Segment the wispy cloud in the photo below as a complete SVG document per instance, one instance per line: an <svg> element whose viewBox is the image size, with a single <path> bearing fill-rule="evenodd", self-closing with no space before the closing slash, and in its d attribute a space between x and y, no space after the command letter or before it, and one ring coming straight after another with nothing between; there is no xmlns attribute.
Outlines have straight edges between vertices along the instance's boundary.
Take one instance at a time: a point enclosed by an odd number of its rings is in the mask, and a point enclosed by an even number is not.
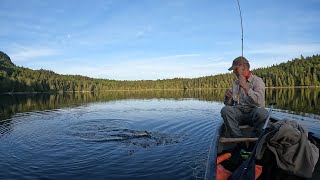
<svg viewBox="0 0 320 180"><path fill-rule="evenodd" d="M192 58L198 58L204 55L197 53L191 53L189 54L176 54L174 55L160 56L148 58L149 59L155 61L171 60L184 60Z"/></svg>
<svg viewBox="0 0 320 180"><path fill-rule="evenodd" d="M56 55L58 54L58 51L55 49L46 48L40 47L30 47L16 46L12 52L10 52L11 59L14 61L28 61L32 60L36 58L42 57L46 57Z"/></svg>
<svg viewBox="0 0 320 180"><path fill-rule="evenodd" d="M270 54L272 55L287 54L305 54L315 53L320 51L320 43L309 43L289 44L285 44L273 43L275 44L259 45L256 46L257 48L252 49L248 51L248 53L253 54Z"/></svg>
<svg viewBox="0 0 320 180"><path fill-rule="evenodd" d="M294 58L297 58L301 55L305 56L309 56L320 53L320 43L296 43L298 44L290 43L272 43L274 44L267 43L269 44L265 44L261 45L261 44L254 45L254 48L250 49L246 52L246 56L249 57L250 65L251 63L251 68L258 68L265 67L281 63L281 62L285 62Z"/></svg>
<svg viewBox="0 0 320 180"><path fill-rule="evenodd" d="M92 77L113 79L122 80L136 80L143 79L150 80L170 78L178 77L185 78L192 78L196 77L205 76L226 72L226 67L231 65L222 61L221 58L215 58L198 54L176 54L178 55L163 56L148 58L137 59L133 60L120 62L115 64L111 62L108 63L105 61L98 66L95 64L86 63L85 65L81 64L75 64L71 65L72 60L64 60L63 64L57 62L54 66L50 65L55 69L56 72L63 74L77 74ZM78 59L78 61L83 62L89 62L89 60L82 59ZM183 57L188 59L182 61ZM207 59L207 61L202 61L202 59ZM65 63L66 62L70 63L70 66ZM103 62L101 59L98 61Z"/></svg>
<svg viewBox="0 0 320 180"><path fill-rule="evenodd" d="M152 28L151 26L147 26L145 27L141 30L136 33L136 37L140 38L144 36L150 32L151 32Z"/></svg>
<svg viewBox="0 0 320 180"><path fill-rule="evenodd" d="M219 62L206 64L202 64L196 65L193 67L200 68L213 68L226 67L230 68L228 67L232 64L230 62L226 61L221 61Z"/></svg>

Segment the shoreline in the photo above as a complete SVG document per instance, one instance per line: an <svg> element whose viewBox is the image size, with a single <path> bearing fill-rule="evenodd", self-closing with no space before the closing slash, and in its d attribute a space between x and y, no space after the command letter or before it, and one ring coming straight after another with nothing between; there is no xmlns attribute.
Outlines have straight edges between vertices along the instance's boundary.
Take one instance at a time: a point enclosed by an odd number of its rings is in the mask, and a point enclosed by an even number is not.
<svg viewBox="0 0 320 180"><path fill-rule="evenodd" d="M320 88L320 86L285 86L281 87L265 87L268 89L292 89L290 88L297 89L301 88L299 89L304 88Z"/></svg>
<svg viewBox="0 0 320 180"><path fill-rule="evenodd" d="M150 89L132 90L112 90L94 91L74 91L56 92L6 92L0 93L1 96L1 94L6 95L12 95L21 94L19 95L26 94L52 94L71 93L86 93L105 92L112 92L131 91L162 91L160 90L167 91L185 91L204 90L208 90L225 89L229 89L227 88L195 88L193 89ZM320 86L286 86L284 87L266 87L266 89L296 89L313 88L320 88Z"/></svg>

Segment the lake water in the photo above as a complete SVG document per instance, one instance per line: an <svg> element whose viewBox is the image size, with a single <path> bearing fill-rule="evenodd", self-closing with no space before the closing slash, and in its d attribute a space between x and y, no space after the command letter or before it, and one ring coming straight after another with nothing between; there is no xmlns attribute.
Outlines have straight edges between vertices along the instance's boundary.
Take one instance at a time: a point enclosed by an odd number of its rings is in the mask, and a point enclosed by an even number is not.
<svg viewBox="0 0 320 180"><path fill-rule="evenodd" d="M223 106L222 102L224 90L209 90L205 91L166 91L108 92L96 94L84 93L57 95L42 94L24 95L0 95L0 179L6 179L143 179L202 179L204 175L207 155L214 133L221 122L220 110ZM276 99L278 104L274 115L294 118L315 132L320 133L319 89L294 89L281 90L268 89L267 94L267 103Z"/></svg>

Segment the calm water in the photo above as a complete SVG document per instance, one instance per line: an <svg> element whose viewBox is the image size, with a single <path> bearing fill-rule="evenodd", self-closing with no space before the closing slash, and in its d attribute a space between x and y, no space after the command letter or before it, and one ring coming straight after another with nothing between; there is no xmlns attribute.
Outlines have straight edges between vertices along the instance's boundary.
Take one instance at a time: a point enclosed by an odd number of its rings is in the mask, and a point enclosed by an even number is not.
<svg viewBox="0 0 320 180"><path fill-rule="evenodd" d="M0 95L0 179L6 179L112 179L200 179L204 177L207 154L214 132L221 121L220 110L223 106L222 102L224 90L209 91L182 91L112 92L96 94L85 93L57 95L40 94L34 95ZM318 89L290 90L267 90L267 102L277 98L278 105L275 114L279 116L286 116L300 121L313 131L320 134L319 101L320 94Z"/></svg>

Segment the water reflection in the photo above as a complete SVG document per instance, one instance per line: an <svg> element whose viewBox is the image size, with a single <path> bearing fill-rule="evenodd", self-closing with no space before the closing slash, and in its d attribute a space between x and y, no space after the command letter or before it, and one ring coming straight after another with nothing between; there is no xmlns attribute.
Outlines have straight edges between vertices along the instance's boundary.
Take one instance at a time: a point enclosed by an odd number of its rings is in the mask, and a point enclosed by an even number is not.
<svg viewBox="0 0 320 180"><path fill-rule="evenodd" d="M222 102L225 90L223 89L188 91L165 90L153 91L112 91L92 93L76 93L54 94L30 94L8 95L0 95L0 120L7 119L19 112L39 111L50 110L59 108L79 106L87 103L115 101L126 99L180 99L191 98L206 101ZM285 89L266 89L266 104L274 101L277 102L277 109L287 110L299 113L310 113L320 115L320 88L302 88L298 89L289 88Z"/></svg>
<svg viewBox="0 0 320 180"><path fill-rule="evenodd" d="M33 179L39 177L50 179L74 178L91 179L129 179L133 177L137 179L199 179L203 179L208 150L213 136L221 121L220 111L225 90L220 90L186 91L130 91L90 93L6 95L0 95L0 156L0 175L1 179L19 179L24 178ZM278 109L285 109L298 112L302 111L310 113L319 114L319 89L267 89L267 103L276 100ZM302 123L312 132L319 133L319 120L310 121Z"/></svg>
<svg viewBox="0 0 320 180"><path fill-rule="evenodd" d="M320 88L299 88L295 89L293 88L289 88L287 89L267 89L266 92L266 103L269 103L273 101L277 102L277 109L287 110L290 111L301 114L302 113L311 113L316 115L320 115Z"/></svg>

